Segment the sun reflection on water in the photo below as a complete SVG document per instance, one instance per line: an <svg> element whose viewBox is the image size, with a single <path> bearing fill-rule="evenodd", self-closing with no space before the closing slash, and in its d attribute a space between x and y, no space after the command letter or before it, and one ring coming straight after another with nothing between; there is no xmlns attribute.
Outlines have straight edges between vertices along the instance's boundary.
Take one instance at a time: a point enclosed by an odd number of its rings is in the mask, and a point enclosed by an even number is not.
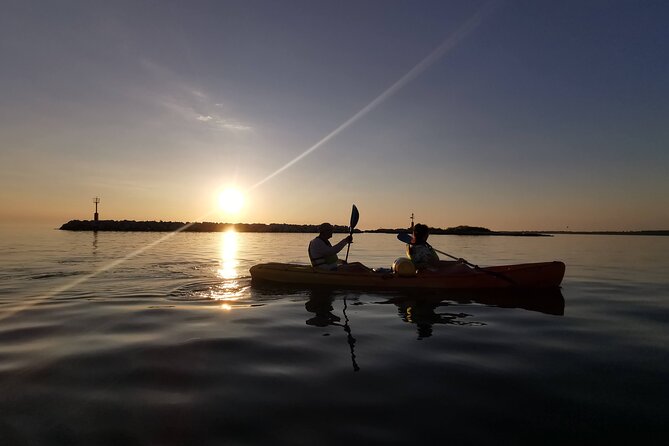
<svg viewBox="0 0 669 446"><path fill-rule="evenodd" d="M232 230L221 233L220 256L220 267L217 272L219 277L223 279L235 279L238 277L237 273L238 259L237 261L238 243L238 233Z"/></svg>
<svg viewBox="0 0 669 446"><path fill-rule="evenodd" d="M221 308L228 311L238 306L233 303L243 297L243 289L239 281L238 269L239 263L237 258L238 248L238 234L235 230L230 230L225 232L221 233L220 242L220 265L217 271L217 275L222 281L216 288L216 292L212 296L213 299L223 301Z"/></svg>

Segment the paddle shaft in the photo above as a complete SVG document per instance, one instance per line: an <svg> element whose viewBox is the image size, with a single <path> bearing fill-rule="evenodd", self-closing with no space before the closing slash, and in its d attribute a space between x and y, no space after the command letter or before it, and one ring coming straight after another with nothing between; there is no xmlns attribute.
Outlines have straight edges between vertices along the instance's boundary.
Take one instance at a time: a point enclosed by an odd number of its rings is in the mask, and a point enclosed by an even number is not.
<svg viewBox="0 0 669 446"><path fill-rule="evenodd" d="M436 249L428 245L436 252L444 255L461 262L475 269L475 270L483 272L489 274L506 281L513 285L517 285L514 281L506 275L485 269L481 268L477 265L471 263L461 258L457 258L449 254L442 251Z"/></svg>
<svg viewBox="0 0 669 446"><path fill-rule="evenodd" d="M351 243L349 242L347 246L347 249L345 261L344 263L347 263L350 247ZM352 236L353 230L351 227L350 236Z"/></svg>
<svg viewBox="0 0 669 446"><path fill-rule="evenodd" d="M510 278L503 274L491 271L481 268L477 265L473 264L462 258L458 258L447 253L436 249L428 244L428 246L436 252L455 260L460 261L469 266L479 271L489 274L506 281L513 285L517 284ZM405 233L401 233L396 236L401 241L407 243L411 243L411 237Z"/></svg>
<svg viewBox="0 0 669 446"><path fill-rule="evenodd" d="M517 285L514 281L506 275L485 269L481 268L477 265L471 263L466 260L461 258L457 258L449 254L442 251L436 249L428 245L436 252L444 255L461 262L475 269L475 270L483 272L489 274L506 281L513 285Z"/></svg>
<svg viewBox="0 0 669 446"><path fill-rule="evenodd" d="M438 253L446 256L450 258L455 260L459 260L470 266L479 268L479 267L463 259L459 258L458 258L447 253L439 250L431 246L430 246L434 251Z"/></svg>

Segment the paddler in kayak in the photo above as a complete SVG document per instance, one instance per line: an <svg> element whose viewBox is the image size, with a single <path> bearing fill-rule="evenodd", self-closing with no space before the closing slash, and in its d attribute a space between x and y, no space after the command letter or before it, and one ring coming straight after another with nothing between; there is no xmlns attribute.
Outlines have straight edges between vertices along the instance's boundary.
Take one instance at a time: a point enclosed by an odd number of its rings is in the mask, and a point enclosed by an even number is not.
<svg viewBox="0 0 669 446"><path fill-rule="evenodd" d="M409 257L418 271L425 270L429 268L435 268L439 267L440 260L436 252L427 242L429 235L429 229L427 225L418 223L414 226L411 243L408 246L408 251L407 253Z"/></svg>
<svg viewBox="0 0 669 446"><path fill-rule="evenodd" d="M455 261L441 261L436 252L427 241L429 234L429 226L419 223L414 226L411 243L407 246L407 254L413 263L418 272L436 273L451 272L471 272L471 269L464 264L462 259Z"/></svg>
<svg viewBox="0 0 669 446"><path fill-rule="evenodd" d="M319 235L310 242L308 248L308 253L312 266L322 269L329 270L360 271L368 271L369 269L358 262L347 264L338 259L337 255L345 246L353 241L352 235L347 236L336 244L332 245L329 240L333 234L333 226L326 222L319 225Z"/></svg>

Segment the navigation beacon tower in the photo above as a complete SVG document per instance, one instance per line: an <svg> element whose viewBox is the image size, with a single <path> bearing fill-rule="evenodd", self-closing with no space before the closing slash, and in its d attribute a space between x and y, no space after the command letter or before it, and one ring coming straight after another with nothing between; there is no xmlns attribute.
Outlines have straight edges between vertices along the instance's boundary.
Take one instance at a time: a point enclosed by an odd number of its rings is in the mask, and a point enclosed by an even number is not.
<svg viewBox="0 0 669 446"><path fill-rule="evenodd" d="M96 225L99 219L98 208L98 204L100 203L100 199L99 197L95 197L93 200L93 201L95 204L94 223L95 221Z"/></svg>

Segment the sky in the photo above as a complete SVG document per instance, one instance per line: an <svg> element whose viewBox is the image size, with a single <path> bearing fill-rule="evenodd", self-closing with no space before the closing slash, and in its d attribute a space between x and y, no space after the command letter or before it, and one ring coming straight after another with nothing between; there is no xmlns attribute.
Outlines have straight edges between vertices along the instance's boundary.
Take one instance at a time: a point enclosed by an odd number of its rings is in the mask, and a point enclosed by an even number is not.
<svg viewBox="0 0 669 446"><path fill-rule="evenodd" d="M669 229L669 10L667 1L543 1L539 0L461 1L342 0L320 1L53 1L3 0L0 21L0 222L46 222L57 225L72 219L92 219L94 197L100 197L100 219L317 224L324 221L347 225L353 203L360 209L360 229L407 227L411 216L433 227L482 226L497 230L622 230ZM218 206L218 195L229 187L244 193L244 205L238 213L227 212Z"/></svg>

